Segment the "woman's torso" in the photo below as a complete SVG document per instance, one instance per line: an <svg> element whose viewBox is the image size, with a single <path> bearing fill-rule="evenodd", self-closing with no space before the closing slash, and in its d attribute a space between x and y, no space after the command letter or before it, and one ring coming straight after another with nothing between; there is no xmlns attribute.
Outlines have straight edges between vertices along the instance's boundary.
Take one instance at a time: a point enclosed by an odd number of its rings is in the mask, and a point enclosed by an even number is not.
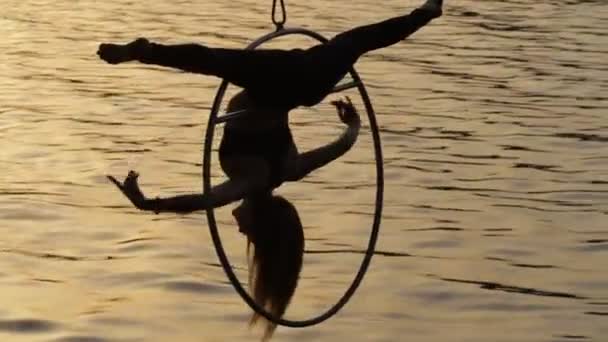
<svg viewBox="0 0 608 342"><path fill-rule="evenodd" d="M285 180L287 171L295 146L288 122L288 111L271 113L268 109L256 109L252 107L243 108L247 102L237 101L229 107L229 111L247 109L246 113L227 122L224 128L224 132L219 149L220 162L228 158L234 159L240 157L254 157L262 159L268 168L269 174L268 184L269 188L276 188ZM248 167L243 164L243 168Z"/></svg>

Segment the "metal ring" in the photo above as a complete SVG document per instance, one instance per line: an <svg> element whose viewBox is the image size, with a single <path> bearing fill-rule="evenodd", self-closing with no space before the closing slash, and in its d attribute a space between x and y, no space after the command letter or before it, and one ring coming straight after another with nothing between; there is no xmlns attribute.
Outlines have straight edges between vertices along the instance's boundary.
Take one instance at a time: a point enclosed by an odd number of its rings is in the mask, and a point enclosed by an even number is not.
<svg viewBox="0 0 608 342"><path fill-rule="evenodd" d="M217 227L213 207L206 210L210 232L218 257L227 276L235 289L246 303L257 313L276 324L291 327L305 327L321 323L335 314L348 302L360 284L367 270L373 256L379 232L382 210L384 185L383 170L383 161L380 136L373 108L367 92L356 70L352 67L349 73L355 82L366 109L372 135L376 165L376 190L374 218L366 253L355 277L340 299L325 312L315 317L304 320L291 320L275 317L259 305L255 301L242 286L234 272L225 253ZM203 193L209 193L211 189L210 167L211 163L211 150L217 116L228 84L227 80L223 80L217 91L210 114L204 142L203 173ZM289 28L267 34L252 42L246 49L255 49L265 42L284 35L299 34L308 36L324 43L328 40L316 32L301 28Z"/></svg>

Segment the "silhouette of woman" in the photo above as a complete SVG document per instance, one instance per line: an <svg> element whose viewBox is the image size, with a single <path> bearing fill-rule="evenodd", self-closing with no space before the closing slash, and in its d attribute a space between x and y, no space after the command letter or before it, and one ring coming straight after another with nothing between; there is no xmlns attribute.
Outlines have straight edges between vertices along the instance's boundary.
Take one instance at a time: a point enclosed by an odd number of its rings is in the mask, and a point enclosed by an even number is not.
<svg viewBox="0 0 608 342"><path fill-rule="evenodd" d="M326 43L316 45L305 50L299 49L288 50L270 49L247 50L215 48L194 44L166 45L150 42L143 37L127 44L101 44L98 51L100 58L112 64L134 61L180 69L184 71L220 77L244 89L258 107L280 108L284 110L290 110L299 106L313 106L323 100L350 69L360 56L370 51L390 46L406 38L431 21L442 14L442 0L427 0L422 6L414 10L410 14L397 17L373 24L355 28L337 35ZM276 111L268 111L264 114L269 114Z"/></svg>
<svg viewBox="0 0 608 342"><path fill-rule="evenodd" d="M131 171L122 183L110 175L108 177L137 208L148 211L185 213L224 205L239 200L243 200L233 212L241 231L255 248L250 265L250 282L255 300L277 318L282 316L295 290L301 267L304 244L302 226L295 208L287 200L273 195L272 191L286 181L296 181L346 153L356 141L360 126L359 115L349 99L332 102L342 122L347 125L342 135L332 143L304 153L299 153L293 140L288 124L288 111L299 106L312 106L323 100L350 69L360 56L367 52L392 45L407 37L441 14L442 0L427 0L425 4L409 14L347 31L336 36L327 42L307 49L281 50L274 49L246 50L211 48L197 44L161 45L141 38L125 45L113 44L101 44L97 54L104 60L112 64L135 61L180 69L185 71L220 77L244 89L229 102L228 111L246 109L248 114L227 122L219 149L220 164L228 179L204 194L192 194L153 199L145 197L138 184L138 173ZM276 326L270 322L266 322L265 338L271 336ZM255 323L260 317L254 314L250 323Z"/></svg>
<svg viewBox="0 0 608 342"><path fill-rule="evenodd" d="M122 192L136 208L149 211L185 213L224 205L242 199L240 205L232 211L240 231L247 236L249 246L254 246L254 252L250 256L250 288L256 301L276 317L282 317L294 293L301 268L304 248L304 237L300 220L296 210L287 200L273 195L272 191L286 181L298 181L311 172L338 158L349 150L356 141L360 127L360 118L349 98L332 102L342 122L347 125L342 135L332 143L304 153L299 153L292 137L288 124L288 110L276 111L261 120L257 114L263 110L255 106L246 92L242 91L234 96L228 104L228 110L233 111L246 109L255 115L240 116L226 123L219 150L220 165L229 179L213 188L209 193L181 195L165 198L148 199L138 186L138 173L131 170L123 183L111 176L107 176ZM271 337L276 325L255 314L250 321L251 325L261 318L266 325L265 338Z"/></svg>

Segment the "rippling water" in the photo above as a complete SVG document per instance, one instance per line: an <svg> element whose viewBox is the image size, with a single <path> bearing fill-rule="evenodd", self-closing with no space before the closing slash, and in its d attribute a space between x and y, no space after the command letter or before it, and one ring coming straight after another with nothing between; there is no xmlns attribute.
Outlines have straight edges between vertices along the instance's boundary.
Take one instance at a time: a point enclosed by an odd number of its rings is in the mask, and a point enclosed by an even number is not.
<svg viewBox="0 0 608 342"><path fill-rule="evenodd" d="M378 112L386 158L386 203L378 254L359 292L337 317L317 327L300 330L279 328L274 340L429 341L603 341L608 335L608 124L605 118L608 108L608 8L604 0L498 1L448 1L446 15L402 44L364 56L356 66L366 82ZM94 56L99 42L125 42L139 36L165 42L197 42L226 47L239 47L270 30L270 1L131 1L5 0L0 18L0 135L2 139L0 197L2 240L0 244L0 339L7 341L234 341L255 339L260 333L246 329L249 310L229 286L212 249L203 215L152 215L134 211L104 177L109 173L119 176L133 168L141 172L142 187L151 195L199 191L202 131L218 80L135 64L109 66ZM307 252L300 285L287 317L303 319L330 305L350 282L364 250L373 210L374 172L369 131L348 155L299 184L290 184L280 191L297 205L306 228ZM354 25L369 23L412 9L418 2L390 0L379 6L370 0L322 1L288 2L289 25L308 27L329 36ZM331 140L341 128L327 103L293 116L294 133L302 150ZM241 277L245 272L244 245L226 208L217 212L225 242ZM310 43L300 39L284 39L277 46L288 47Z"/></svg>

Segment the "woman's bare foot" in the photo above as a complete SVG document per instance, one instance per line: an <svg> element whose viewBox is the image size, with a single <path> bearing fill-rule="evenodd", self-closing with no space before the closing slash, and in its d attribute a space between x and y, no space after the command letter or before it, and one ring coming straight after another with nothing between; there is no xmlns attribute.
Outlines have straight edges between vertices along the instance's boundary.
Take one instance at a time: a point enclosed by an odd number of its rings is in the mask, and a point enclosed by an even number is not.
<svg viewBox="0 0 608 342"><path fill-rule="evenodd" d="M442 10L443 0L428 0L418 9L425 10L426 10L434 13L437 17L441 16L442 12Z"/></svg>
<svg viewBox="0 0 608 342"><path fill-rule="evenodd" d="M130 43L124 45L118 44L110 44L106 43L100 44L97 54L101 59L111 64L117 64L131 61L136 60L137 52L146 47L149 43L148 39L143 38L139 38Z"/></svg>

